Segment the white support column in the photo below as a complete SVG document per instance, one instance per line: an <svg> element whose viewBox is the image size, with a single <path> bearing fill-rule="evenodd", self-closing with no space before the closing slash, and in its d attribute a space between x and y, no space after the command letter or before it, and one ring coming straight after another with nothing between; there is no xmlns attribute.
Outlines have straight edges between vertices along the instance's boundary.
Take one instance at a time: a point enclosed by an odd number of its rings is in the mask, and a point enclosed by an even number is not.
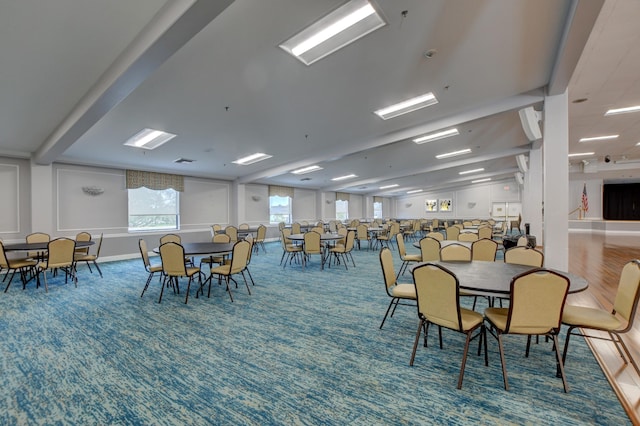
<svg viewBox="0 0 640 426"><path fill-rule="evenodd" d="M54 225L54 219L57 217L54 215L53 188L55 181L53 175L52 165L37 165L32 159L30 168L31 176L31 228L28 232L43 232L55 237L57 229Z"/></svg>
<svg viewBox="0 0 640 426"><path fill-rule="evenodd" d="M541 141L535 141L529 155L528 171L525 175L523 197L523 217L525 222L530 224L530 234L536 237L536 245L544 245L543 224L543 162L542 145Z"/></svg>
<svg viewBox="0 0 640 426"><path fill-rule="evenodd" d="M543 169L544 230L543 235L544 239L545 267L568 271L568 222L569 200L568 157L568 95L566 90L563 94L545 97L543 147Z"/></svg>

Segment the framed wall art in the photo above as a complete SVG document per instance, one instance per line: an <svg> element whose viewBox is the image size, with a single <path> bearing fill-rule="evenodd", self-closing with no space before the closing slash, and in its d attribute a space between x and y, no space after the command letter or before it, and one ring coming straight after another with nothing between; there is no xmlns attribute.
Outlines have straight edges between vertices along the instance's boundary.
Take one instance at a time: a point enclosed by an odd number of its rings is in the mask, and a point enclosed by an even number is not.
<svg viewBox="0 0 640 426"><path fill-rule="evenodd" d="M438 211L438 200L426 200L425 203L426 208L426 212L434 212Z"/></svg>
<svg viewBox="0 0 640 426"><path fill-rule="evenodd" d="M439 211L442 212L448 212L452 211L452 199L439 199L438 206L439 204Z"/></svg>

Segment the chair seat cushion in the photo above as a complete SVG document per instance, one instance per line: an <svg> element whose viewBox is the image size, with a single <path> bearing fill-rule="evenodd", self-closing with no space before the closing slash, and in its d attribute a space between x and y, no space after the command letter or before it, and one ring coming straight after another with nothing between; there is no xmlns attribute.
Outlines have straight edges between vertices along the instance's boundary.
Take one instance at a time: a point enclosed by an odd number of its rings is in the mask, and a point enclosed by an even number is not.
<svg viewBox="0 0 640 426"><path fill-rule="evenodd" d="M151 266L149 267L149 271L150 273L161 272L163 271L163 269L161 265L157 265L155 266Z"/></svg>
<svg viewBox="0 0 640 426"><path fill-rule="evenodd" d="M231 264L225 264L211 269L210 273L213 274L225 275L229 275L230 274Z"/></svg>
<svg viewBox="0 0 640 426"><path fill-rule="evenodd" d="M405 255L403 260L405 261L412 262L421 262L422 260L422 256L420 255Z"/></svg>
<svg viewBox="0 0 640 426"><path fill-rule="evenodd" d="M568 325L583 326L589 328L607 330L617 330L621 325L621 321L616 318L613 314L599 309L593 308L566 305L563 312L562 321L563 323Z"/></svg>
<svg viewBox="0 0 640 426"><path fill-rule="evenodd" d="M16 269L36 266L37 262L35 260L25 259L14 259L10 261L11 265L11 267ZM5 268L8 268L8 265L1 265Z"/></svg>
<svg viewBox="0 0 640 426"><path fill-rule="evenodd" d="M485 311L485 317L501 331L506 331L507 320L509 308L487 308ZM548 327L533 326L529 327L514 327L512 324L508 332L514 334L530 334L534 335L539 334L545 334L552 330Z"/></svg>
<svg viewBox="0 0 640 426"><path fill-rule="evenodd" d="M416 293L414 284L396 284L391 290L391 294L395 297L405 299L416 299Z"/></svg>
<svg viewBox="0 0 640 426"><path fill-rule="evenodd" d="M484 319L483 315L475 311L464 308L460 308L461 317L463 329L463 332L473 328L477 326L482 323Z"/></svg>

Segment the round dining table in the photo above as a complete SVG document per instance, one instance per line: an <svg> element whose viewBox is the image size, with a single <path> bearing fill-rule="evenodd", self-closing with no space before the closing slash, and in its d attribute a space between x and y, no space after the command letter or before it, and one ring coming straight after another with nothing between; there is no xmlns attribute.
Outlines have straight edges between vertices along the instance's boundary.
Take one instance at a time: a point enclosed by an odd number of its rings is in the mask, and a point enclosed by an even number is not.
<svg viewBox="0 0 640 426"><path fill-rule="evenodd" d="M458 279L460 286L464 291L476 295L493 297L497 296L504 297L508 297L510 293L510 286L512 278L520 274L537 268L530 266L506 263L501 261L490 262L482 261L460 262L452 262L435 261L433 262L426 262L442 266L455 274ZM569 293L575 293L583 291L587 289L588 283L586 279L580 276L567 272L547 268L568 278L570 282ZM411 268L412 270L425 263L418 263Z"/></svg>
<svg viewBox="0 0 640 426"><path fill-rule="evenodd" d="M440 242L440 247L443 248L449 245L453 244L457 244L462 245L468 248L472 248L472 242L467 241L449 240L443 240L438 242ZM413 247L420 249L420 245L419 241L413 243Z"/></svg>
<svg viewBox="0 0 640 426"><path fill-rule="evenodd" d="M4 245L4 251L47 251L49 242L35 242L29 243L23 242L25 243L16 243L8 244ZM93 241L76 241L75 248L83 248L91 246L96 243Z"/></svg>
<svg viewBox="0 0 640 426"><path fill-rule="evenodd" d="M233 250L234 243L201 242L193 242L189 243L181 243L184 249L185 255L191 256L200 255L210 255L228 253L232 252ZM153 253L159 253L159 246L153 249Z"/></svg>

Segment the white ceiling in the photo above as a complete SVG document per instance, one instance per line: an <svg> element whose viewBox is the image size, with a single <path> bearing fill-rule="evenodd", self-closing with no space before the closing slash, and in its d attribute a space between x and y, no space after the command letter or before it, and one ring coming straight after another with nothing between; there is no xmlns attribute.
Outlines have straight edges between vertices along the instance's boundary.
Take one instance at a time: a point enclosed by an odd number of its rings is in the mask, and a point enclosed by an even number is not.
<svg viewBox="0 0 640 426"><path fill-rule="evenodd" d="M344 0L179 0L173 1L25 0L0 3L0 155L31 157L38 163L65 162L176 173L253 183L267 183L399 197L411 189L434 189L463 185L476 178L511 179L517 167L514 155L528 151L530 143L523 132L517 110L530 104L541 110L544 90L561 94L573 73L568 99L589 98L586 102L570 105L570 153L587 150L575 141L580 137L615 132L622 136L615 142L587 144L600 177L631 178L640 176L637 166L615 164L623 156L640 159L640 114L604 118L606 108L640 104L640 25L640 1L630 0L550 0L487 0L483 1L417 0L376 0L387 25L308 67L277 47L282 42L341 4ZM383 122L372 111L431 90L439 104ZM147 126L179 135L154 151L122 146L125 140ZM456 125L461 135L421 145L411 142L412 137ZM259 151L274 157L249 166L236 166L232 161ZM435 160L436 154L469 147L473 154L446 160ZM290 174L291 169L318 163L324 170L300 176ZM332 183L331 178L350 173L358 175L354 180ZM458 171L483 167L484 173L460 176ZM180 157L195 160L187 165L172 162ZM432 48L438 51L430 60L423 55ZM398 184L393 190L379 190L379 186ZM614 161L602 162L607 153Z"/></svg>

